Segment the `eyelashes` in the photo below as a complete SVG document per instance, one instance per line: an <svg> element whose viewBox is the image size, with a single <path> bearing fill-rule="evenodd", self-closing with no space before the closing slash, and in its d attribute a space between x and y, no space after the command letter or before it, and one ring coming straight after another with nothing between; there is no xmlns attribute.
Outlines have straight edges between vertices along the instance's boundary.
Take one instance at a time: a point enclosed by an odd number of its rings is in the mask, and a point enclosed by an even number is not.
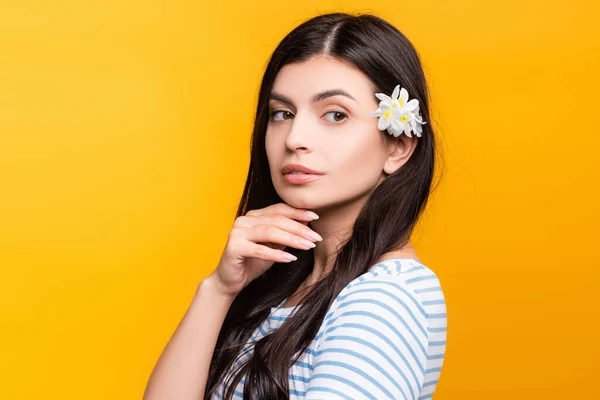
<svg viewBox="0 0 600 400"><path fill-rule="evenodd" d="M277 123L282 122L288 119L293 119L293 113L289 111L285 110L274 110L269 113L269 120ZM329 111L323 115L328 115L333 114L333 119L326 118L330 122L334 124L340 124L346 121L348 117L347 113L340 111ZM276 116L281 113L284 119L277 119Z"/></svg>
<svg viewBox="0 0 600 400"><path fill-rule="evenodd" d="M294 115L290 112L285 110L275 110L269 113L269 118L271 121L280 122L282 121L280 120L275 119L275 115L282 113L289 115Z"/></svg>

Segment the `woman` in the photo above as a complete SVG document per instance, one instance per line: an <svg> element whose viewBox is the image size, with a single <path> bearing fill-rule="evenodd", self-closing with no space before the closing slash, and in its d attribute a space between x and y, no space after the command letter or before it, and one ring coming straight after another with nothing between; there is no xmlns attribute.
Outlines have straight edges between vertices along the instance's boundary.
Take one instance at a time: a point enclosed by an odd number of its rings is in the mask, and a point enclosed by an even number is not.
<svg viewBox="0 0 600 400"><path fill-rule="evenodd" d="M434 167L434 137L429 118L427 86L418 55L408 39L390 24L375 16L334 13L311 18L290 32L275 49L261 83L252 141L251 166L235 221L217 268L201 282L191 305L160 358L147 385L144 399L431 399L441 372L446 341L446 307L438 276L420 261L409 239L430 193Z"/></svg>

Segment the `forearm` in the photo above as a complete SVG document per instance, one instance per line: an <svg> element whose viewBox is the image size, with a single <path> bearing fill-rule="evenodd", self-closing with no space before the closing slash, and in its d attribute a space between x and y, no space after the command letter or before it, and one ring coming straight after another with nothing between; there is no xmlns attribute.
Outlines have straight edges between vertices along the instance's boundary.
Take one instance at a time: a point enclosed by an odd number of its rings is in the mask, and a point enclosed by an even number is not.
<svg viewBox="0 0 600 400"><path fill-rule="evenodd" d="M219 333L226 315L234 299L218 291L210 275L201 282L189 308L168 343L156 364L148 382L144 395L143 400L162 400L166 399L191 400L198 400L203 398L211 360Z"/></svg>

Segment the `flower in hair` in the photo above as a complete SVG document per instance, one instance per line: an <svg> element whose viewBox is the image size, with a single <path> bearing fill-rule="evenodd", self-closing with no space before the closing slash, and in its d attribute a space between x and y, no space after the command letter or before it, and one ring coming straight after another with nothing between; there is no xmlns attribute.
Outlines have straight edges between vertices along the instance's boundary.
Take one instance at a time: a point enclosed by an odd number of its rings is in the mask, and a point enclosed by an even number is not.
<svg viewBox="0 0 600 400"><path fill-rule="evenodd" d="M382 93L376 93L375 95L380 101L379 106L375 112L370 112L369 115L379 117L378 125L378 129L382 130L386 130L395 137L397 137L404 132L409 137L411 137L411 131L418 137L422 137L422 129L421 125L426 123L419 114L419 103L417 99L408 100L408 91L398 85L394 89L391 97Z"/></svg>

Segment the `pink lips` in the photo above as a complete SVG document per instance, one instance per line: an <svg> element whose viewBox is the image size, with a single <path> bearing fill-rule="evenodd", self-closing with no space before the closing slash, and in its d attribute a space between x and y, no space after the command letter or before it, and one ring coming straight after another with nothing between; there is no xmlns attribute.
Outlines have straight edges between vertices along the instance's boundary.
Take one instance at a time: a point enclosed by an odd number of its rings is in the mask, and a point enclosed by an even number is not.
<svg viewBox="0 0 600 400"><path fill-rule="evenodd" d="M291 163L283 166L282 171L281 171L284 175L294 171L317 175L322 175L325 173L311 169L301 164Z"/></svg>
<svg viewBox="0 0 600 400"><path fill-rule="evenodd" d="M295 184L301 184L313 181L320 178L323 175L307 174L293 174L289 173L285 175L284 174L285 179L290 183Z"/></svg>
<svg viewBox="0 0 600 400"><path fill-rule="evenodd" d="M292 163L284 165L281 171L285 178L289 183L296 184L301 184L313 181L325 174L322 172L311 169L301 164ZM302 172L300 173L291 173L293 172Z"/></svg>

